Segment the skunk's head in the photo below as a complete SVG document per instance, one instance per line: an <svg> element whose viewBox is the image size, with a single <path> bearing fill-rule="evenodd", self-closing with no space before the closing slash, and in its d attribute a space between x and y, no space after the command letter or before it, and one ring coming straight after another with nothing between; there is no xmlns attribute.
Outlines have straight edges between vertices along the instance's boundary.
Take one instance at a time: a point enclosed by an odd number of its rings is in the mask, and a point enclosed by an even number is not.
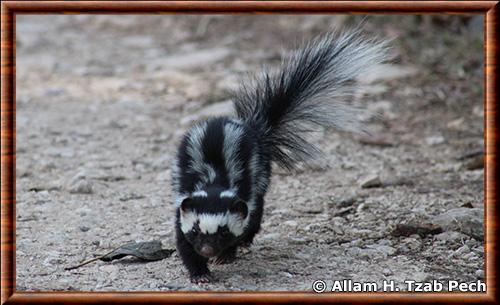
<svg viewBox="0 0 500 305"><path fill-rule="evenodd" d="M179 208L180 216L180 228L186 238L193 246L197 253L205 257L211 257L219 255L222 251L235 244L238 239L243 233L247 223L248 211L247 203L236 197L232 191L197 191L182 200Z"/></svg>

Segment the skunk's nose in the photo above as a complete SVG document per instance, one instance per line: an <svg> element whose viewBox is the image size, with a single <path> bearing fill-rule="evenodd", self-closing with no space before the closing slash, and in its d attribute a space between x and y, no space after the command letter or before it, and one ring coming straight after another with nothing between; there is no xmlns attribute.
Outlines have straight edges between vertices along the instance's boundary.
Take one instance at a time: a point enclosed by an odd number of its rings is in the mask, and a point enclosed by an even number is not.
<svg viewBox="0 0 500 305"><path fill-rule="evenodd" d="M215 255L215 251L214 248L208 245L203 245L200 251L200 255L201 254L206 257L210 257Z"/></svg>

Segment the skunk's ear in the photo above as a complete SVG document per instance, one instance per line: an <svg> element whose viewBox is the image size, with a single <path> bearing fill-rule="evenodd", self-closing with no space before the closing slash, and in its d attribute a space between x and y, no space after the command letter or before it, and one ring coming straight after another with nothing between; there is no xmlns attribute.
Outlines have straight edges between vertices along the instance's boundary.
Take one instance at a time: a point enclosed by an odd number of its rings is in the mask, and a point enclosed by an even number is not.
<svg viewBox="0 0 500 305"><path fill-rule="evenodd" d="M230 209L230 213L237 214L242 218L240 219L245 219L247 216L248 212L248 208L247 203L240 199L238 199L231 205Z"/></svg>
<svg viewBox="0 0 500 305"><path fill-rule="evenodd" d="M184 199L183 200L180 206L180 208L182 213L187 213L193 210L194 203L192 199L193 198L188 197Z"/></svg>

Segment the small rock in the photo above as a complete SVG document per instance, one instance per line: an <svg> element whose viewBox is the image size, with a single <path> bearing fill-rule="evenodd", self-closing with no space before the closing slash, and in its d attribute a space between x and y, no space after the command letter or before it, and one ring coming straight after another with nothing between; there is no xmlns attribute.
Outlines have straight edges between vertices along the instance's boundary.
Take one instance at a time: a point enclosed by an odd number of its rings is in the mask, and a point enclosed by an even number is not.
<svg viewBox="0 0 500 305"><path fill-rule="evenodd" d="M294 228L296 228L298 226L298 222L293 220L289 220L284 222L283 221L283 225L288 226Z"/></svg>
<svg viewBox="0 0 500 305"><path fill-rule="evenodd" d="M461 205L461 207L468 208L474 208L474 207L471 202L466 202L468 203L463 203L465 204Z"/></svg>
<svg viewBox="0 0 500 305"><path fill-rule="evenodd" d="M91 213L93 211L90 208L86 207L81 207L75 210L75 212L80 216L85 216Z"/></svg>
<svg viewBox="0 0 500 305"><path fill-rule="evenodd" d="M386 276L394 275L393 274L393 273L390 269L386 268L384 270L383 268L382 274Z"/></svg>
<svg viewBox="0 0 500 305"><path fill-rule="evenodd" d="M371 175L366 177L360 181L360 186L363 188L373 188L382 186L382 183L378 175Z"/></svg>
<svg viewBox="0 0 500 305"><path fill-rule="evenodd" d="M392 177L394 178L390 178L384 181L383 184L384 187L401 186L403 185L412 186L414 185L414 181L409 178L405 177Z"/></svg>
<svg viewBox="0 0 500 305"><path fill-rule="evenodd" d="M140 194L131 193L119 198L120 201L125 201L136 200L145 198L145 196Z"/></svg>
<svg viewBox="0 0 500 305"><path fill-rule="evenodd" d="M76 175L69 179L67 184L70 185L75 184L80 180L85 179L87 176L87 174L85 170L80 170Z"/></svg>
<svg viewBox="0 0 500 305"><path fill-rule="evenodd" d="M457 256L463 256L465 254L470 252L470 248L466 245L463 245L463 246L456 250L454 254Z"/></svg>
<svg viewBox="0 0 500 305"><path fill-rule="evenodd" d="M404 253L420 251L421 246L421 242L419 239L411 237L409 237L404 239L403 239L400 247L399 248L400 251Z"/></svg>
<svg viewBox="0 0 500 305"><path fill-rule="evenodd" d="M99 175L95 175L97 176L93 177L94 179L103 181L108 182L116 182L128 179L126 177L121 175L105 174L101 174Z"/></svg>
<svg viewBox="0 0 500 305"><path fill-rule="evenodd" d="M423 238L428 235L433 235L441 233L443 231L441 227L437 225L426 223L420 224L398 224L394 230L393 229L392 235L396 237L405 236L410 236L416 234Z"/></svg>
<svg viewBox="0 0 500 305"><path fill-rule="evenodd" d="M260 238L261 242L263 240L275 240L279 239L281 235L278 233L269 233L264 235Z"/></svg>
<svg viewBox="0 0 500 305"><path fill-rule="evenodd" d="M290 241L288 241L292 244L299 245L303 245L308 243L308 240L304 239L305 238L290 237Z"/></svg>
<svg viewBox="0 0 500 305"><path fill-rule="evenodd" d="M344 197L338 200L338 205L341 207L346 207L351 206L356 202L357 198L356 196L352 196L348 197Z"/></svg>
<svg viewBox="0 0 500 305"><path fill-rule="evenodd" d="M357 141L363 144L382 147L391 147L395 145L394 141L390 136L381 134L377 134L377 135L368 136L364 136L364 135L356 137Z"/></svg>
<svg viewBox="0 0 500 305"><path fill-rule="evenodd" d="M475 274L479 279L483 279L485 276L484 270L477 270L475 273Z"/></svg>
<svg viewBox="0 0 500 305"><path fill-rule="evenodd" d="M337 211L337 212L333 214L334 217L343 216L344 216L353 212L355 207L349 206L342 208Z"/></svg>
<svg viewBox="0 0 500 305"><path fill-rule="evenodd" d="M434 136L430 136L425 138L425 141L427 145L434 146L444 143L445 141L444 137L440 135L436 135Z"/></svg>
<svg viewBox="0 0 500 305"><path fill-rule="evenodd" d="M70 193L77 194L89 194L93 193L93 186L91 182L84 179L82 179L71 185L70 185L69 189L68 189Z"/></svg>
<svg viewBox="0 0 500 305"><path fill-rule="evenodd" d="M470 238L466 235L459 232L453 231L446 231L439 234L435 235L434 239L446 242L460 242L465 239L466 239Z"/></svg>
<svg viewBox="0 0 500 305"><path fill-rule="evenodd" d="M89 231L91 229L89 227L85 226L79 226L80 231L85 232Z"/></svg>
<svg viewBox="0 0 500 305"><path fill-rule="evenodd" d="M60 186L54 183L52 184L42 185L34 186L29 188L28 191L38 192L47 191L58 191L62 188Z"/></svg>
<svg viewBox="0 0 500 305"><path fill-rule="evenodd" d="M484 117L484 110L483 106L474 106L473 109L472 113L476 116L482 118Z"/></svg>
<svg viewBox="0 0 500 305"><path fill-rule="evenodd" d="M465 122L465 119L462 117L459 118L451 121L450 120L447 124L447 128L452 129L458 130L462 129L463 126Z"/></svg>
<svg viewBox="0 0 500 305"><path fill-rule="evenodd" d="M484 156L482 153L481 155L475 156L475 157L470 159L463 163L461 167L464 169L469 170L473 170L480 169L484 168Z"/></svg>
<svg viewBox="0 0 500 305"><path fill-rule="evenodd" d="M432 219L432 223L437 225L448 231L457 231L472 237L480 241L484 240L484 210L477 208L456 208L447 211L441 214L436 216Z"/></svg>

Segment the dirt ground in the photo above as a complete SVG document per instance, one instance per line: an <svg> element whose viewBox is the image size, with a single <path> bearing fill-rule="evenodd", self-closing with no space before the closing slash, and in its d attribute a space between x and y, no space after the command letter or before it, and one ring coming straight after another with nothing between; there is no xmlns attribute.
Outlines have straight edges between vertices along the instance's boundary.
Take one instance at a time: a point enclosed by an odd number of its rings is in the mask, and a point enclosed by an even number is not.
<svg viewBox="0 0 500 305"><path fill-rule="evenodd" d="M457 280L471 282L484 278L483 171L481 160L483 145L483 45L482 18L417 16L371 17L362 25L367 33L393 38L393 62L361 78L365 85L354 102L368 110L361 118L372 132L371 138L325 130L312 137L324 151L326 158L313 166L289 174L276 168L266 203L262 230L248 253L241 253L235 264L211 267L217 283L192 285L176 253L164 260L146 263L129 257L109 263L99 261L71 271L64 269L130 241L161 240L165 248L174 248L173 206L170 185L170 162L182 133L197 119L228 112L232 91L246 74L279 62L281 52L337 25L349 27L358 23L361 17L303 16L43 16L17 16L16 79L17 113L16 260L17 290L100 291L165 290L310 290L314 280L350 279L361 282L393 280L404 289L403 281Z"/></svg>

